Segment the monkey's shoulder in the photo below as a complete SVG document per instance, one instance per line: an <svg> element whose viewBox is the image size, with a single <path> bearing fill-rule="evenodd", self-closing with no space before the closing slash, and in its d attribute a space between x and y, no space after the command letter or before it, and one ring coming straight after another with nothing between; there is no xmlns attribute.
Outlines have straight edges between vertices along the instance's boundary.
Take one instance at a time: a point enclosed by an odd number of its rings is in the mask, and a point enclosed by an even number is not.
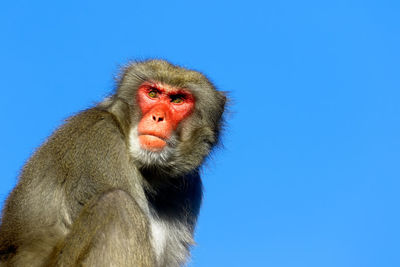
<svg viewBox="0 0 400 267"><path fill-rule="evenodd" d="M71 149L89 145L95 143L96 146L102 146L108 142L125 139L124 134L118 122L112 114L106 111L96 108L92 108L83 111L67 119L65 124L58 128L48 140L49 146L56 145L61 146L57 149L71 150Z"/></svg>
<svg viewBox="0 0 400 267"><path fill-rule="evenodd" d="M125 138L116 120L113 115L105 111L96 108L92 108L81 112L67 119L65 124L58 128L36 152L30 159L24 167L22 174L22 178L27 177L32 180L31 176L48 176L55 172L60 172L55 177L64 177L66 174L71 175L86 174L88 170L96 168L107 168L107 166L121 160L127 161L126 150L126 143Z"/></svg>
<svg viewBox="0 0 400 267"><path fill-rule="evenodd" d="M71 138L75 136L80 135L87 133L95 135L102 134L109 134L110 132L114 134L123 135L122 129L117 120L113 114L105 110L95 107L83 111L75 115L68 118L63 126L59 130L60 134L66 135Z"/></svg>

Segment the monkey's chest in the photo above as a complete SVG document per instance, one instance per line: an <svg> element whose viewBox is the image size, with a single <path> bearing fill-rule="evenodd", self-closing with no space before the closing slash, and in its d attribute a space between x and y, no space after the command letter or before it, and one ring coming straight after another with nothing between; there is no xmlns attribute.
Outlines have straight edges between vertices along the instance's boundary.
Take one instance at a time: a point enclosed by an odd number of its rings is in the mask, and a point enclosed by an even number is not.
<svg viewBox="0 0 400 267"><path fill-rule="evenodd" d="M170 232L167 224L161 220L160 220L153 217L150 219L151 239L152 245L154 249L157 259L159 259L164 252L167 245L168 239Z"/></svg>
<svg viewBox="0 0 400 267"><path fill-rule="evenodd" d="M192 234L187 226L179 222L172 222L163 220L156 217L150 216L150 221L149 219L151 234L151 243L153 247L157 261L159 266L180 266L186 259L189 254L189 248L193 243Z"/></svg>

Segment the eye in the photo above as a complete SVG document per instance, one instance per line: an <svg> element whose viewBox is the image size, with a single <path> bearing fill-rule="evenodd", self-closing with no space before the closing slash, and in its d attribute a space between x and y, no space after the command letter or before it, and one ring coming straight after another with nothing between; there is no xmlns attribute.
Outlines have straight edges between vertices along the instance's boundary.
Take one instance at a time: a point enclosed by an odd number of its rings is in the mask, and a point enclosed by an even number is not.
<svg viewBox="0 0 400 267"><path fill-rule="evenodd" d="M170 98L171 98L171 102L175 104L179 104L184 102L185 98L183 95L178 94L176 95L171 95Z"/></svg>
<svg viewBox="0 0 400 267"><path fill-rule="evenodd" d="M159 93L156 89L152 89L148 92L148 96L152 98L157 98L159 94Z"/></svg>

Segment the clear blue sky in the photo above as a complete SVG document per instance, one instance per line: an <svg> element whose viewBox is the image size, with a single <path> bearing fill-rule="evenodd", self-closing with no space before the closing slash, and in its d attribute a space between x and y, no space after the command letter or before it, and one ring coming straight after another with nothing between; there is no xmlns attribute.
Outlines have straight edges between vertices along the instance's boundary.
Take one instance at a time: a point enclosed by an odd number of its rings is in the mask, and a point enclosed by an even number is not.
<svg viewBox="0 0 400 267"><path fill-rule="evenodd" d="M196 235L197 246L193 250L193 259L189 266L198 267L221 266L320 267L400 267L400 51L400 1L367 1L338 0L334 1L207 1L28 1L3 1L0 5L0 87L2 92L0 146L0 180L0 203L4 200L16 182L19 170L32 152L66 117L102 99L113 88L113 76L118 73L119 66L131 59L158 57L205 72L221 90L229 91L232 99L224 139L225 148L217 151L204 169L205 198Z"/></svg>

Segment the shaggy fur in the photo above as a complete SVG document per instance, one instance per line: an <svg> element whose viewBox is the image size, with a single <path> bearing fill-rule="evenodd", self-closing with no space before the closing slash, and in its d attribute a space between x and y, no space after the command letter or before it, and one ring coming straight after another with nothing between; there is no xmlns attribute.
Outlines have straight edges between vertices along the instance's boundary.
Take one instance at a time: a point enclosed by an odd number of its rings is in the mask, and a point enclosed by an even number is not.
<svg viewBox="0 0 400 267"><path fill-rule="evenodd" d="M0 266L180 266L188 260L190 247L193 243L193 234L201 203L202 191L199 168L218 140L226 97L216 90L210 81L201 73L176 66L160 59L132 63L125 68L119 80L115 92L101 103L70 118L37 150L23 168L17 185L8 198L3 210L0 229ZM138 144L137 125L142 115L137 105L136 90L145 80L191 91L195 98L195 110L189 117L182 121L163 151L157 152L144 151Z"/></svg>

